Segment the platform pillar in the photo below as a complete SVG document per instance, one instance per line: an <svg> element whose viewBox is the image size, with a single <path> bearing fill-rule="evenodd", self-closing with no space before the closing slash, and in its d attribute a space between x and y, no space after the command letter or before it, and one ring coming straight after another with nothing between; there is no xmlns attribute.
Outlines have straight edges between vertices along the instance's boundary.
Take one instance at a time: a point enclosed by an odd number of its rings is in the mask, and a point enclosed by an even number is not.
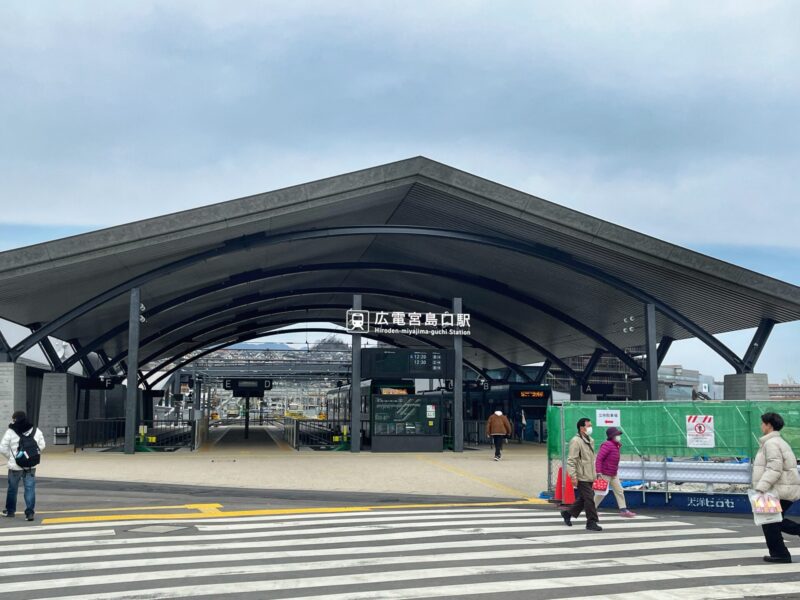
<svg viewBox="0 0 800 600"><path fill-rule="evenodd" d="M454 335L454 344L455 366L453 396L453 448L454 452L463 452L464 448L464 421L463 417L464 413L463 402L463 339L462 335ZM462 312L462 298L453 298L453 312L456 316Z"/></svg>
<svg viewBox="0 0 800 600"><path fill-rule="evenodd" d="M352 354L351 397L351 421L350 426L351 452L359 453L361 449L361 395L360 391L361 385L361 334L351 334ZM362 299L361 295L354 295L352 307L355 310L362 310Z"/></svg>

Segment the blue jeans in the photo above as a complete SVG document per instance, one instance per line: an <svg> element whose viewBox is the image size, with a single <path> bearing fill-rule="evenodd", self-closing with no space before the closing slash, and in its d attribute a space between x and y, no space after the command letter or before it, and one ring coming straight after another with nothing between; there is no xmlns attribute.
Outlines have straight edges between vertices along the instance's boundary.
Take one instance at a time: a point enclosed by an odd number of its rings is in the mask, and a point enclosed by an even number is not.
<svg viewBox="0 0 800 600"><path fill-rule="evenodd" d="M28 471L20 471L8 469L8 488L5 508L10 515L16 512L18 490L20 480L23 480L24 490L24 498L26 506L26 515L34 513L35 503L35 469Z"/></svg>

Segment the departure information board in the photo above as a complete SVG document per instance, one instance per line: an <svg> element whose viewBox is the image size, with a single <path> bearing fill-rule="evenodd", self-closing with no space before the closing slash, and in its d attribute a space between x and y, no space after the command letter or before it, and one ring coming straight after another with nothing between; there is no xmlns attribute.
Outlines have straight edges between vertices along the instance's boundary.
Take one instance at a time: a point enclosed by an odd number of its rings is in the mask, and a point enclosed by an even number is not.
<svg viewBox="0 0 800 600"><path fill-rule="evenodd" d="M452 350L422 350L400 349L371 348L362 350L362 379L383 378L453 379L454 375L454 356Z"/></svg>

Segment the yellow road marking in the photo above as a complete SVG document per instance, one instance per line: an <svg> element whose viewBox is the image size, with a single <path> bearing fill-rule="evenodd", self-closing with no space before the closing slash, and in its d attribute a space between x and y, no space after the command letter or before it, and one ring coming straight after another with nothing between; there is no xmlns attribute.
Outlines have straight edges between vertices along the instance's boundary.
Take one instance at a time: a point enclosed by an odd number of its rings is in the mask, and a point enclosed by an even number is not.
<svg viewBox="0 0 800 600"><path fill-rule="evenodd" d="M123 520L180 520L231 517L280 515L341 513L354 512L372 512L378 510L385 510L431 508L482 507L515 506L541 504L548 503L538 499L525 499L523 500L488 502L475 502L423 504L402 504L394 505L309 508L263 509L223 511L219 510L209 510L197 513L177 513L173 514L157 513L146 514L142 513L110 515L92 515L43 519L42 524L105 522ZM185 505L188 506L209 506L207 505Z"/></svg>
<svg viewBox="0 0 800 600"><path fill-rule="evenodd" d="M195 508L198 510L209 510L213 508L221 508L223 504L192 504L190 505L173 505L159 506L127 507L101 508L94 508L78 509L58 511L47 511L43 512L37 511L37 514L67 514L74 513L97 512L105 512L127 510L151 510L166 509Z"/></svg>
<svg viewBox="0 0 800 600"><path fill-rule="evenodd" d="M516 497L523 498L527 501L533 504L548 504L547 501L536 498L527 498L525 493L516 489L483 477L477 476L462 469L445 464L433 459L422 456L416 456L417 459L428 463L458 475L477 482L487 486L512 495Z"/></svg>
<svg viewBox="0 0 800 600"><path fill-rule="evenodd" d="M218 504L190 504L185 506L185 508L198 510L201 514L214 516L220 514L220 509L224 505Z"/></svg>

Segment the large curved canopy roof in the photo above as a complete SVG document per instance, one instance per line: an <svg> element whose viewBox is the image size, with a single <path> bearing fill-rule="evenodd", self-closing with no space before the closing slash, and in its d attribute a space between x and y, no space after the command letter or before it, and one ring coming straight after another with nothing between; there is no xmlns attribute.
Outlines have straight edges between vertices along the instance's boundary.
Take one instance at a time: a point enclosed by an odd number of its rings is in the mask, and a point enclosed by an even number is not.
<svg viewBox="0 0 800 600"><path fill-rule="evenodd" d="M340 176L24 248L0 253L0 316L75 343L86 351L101 349L109 357L124 360L127 350L128 288L139 285L148 320L142 327L141 364L175 360L198 348L237 341L298 322L341 322L355 292L363 293L365 309L444 311L456 296L464 299L464 311L472 313L472 336L465 341L465 359L480 367L530 363L590 353L599 347L613 353L644 343L643 303L657 304L657 338L681 339L698 336L714 347L713 334L759 326L765 319L777 323L800 319L800 288L609 223L421 157L417 157ZM399 345L417 345L430 341L394 336ZM625 317L636 316L634 333L623 333ZM737 368L732 352L726 359ZM715 351L728 350L716 342Z"/></svg>

